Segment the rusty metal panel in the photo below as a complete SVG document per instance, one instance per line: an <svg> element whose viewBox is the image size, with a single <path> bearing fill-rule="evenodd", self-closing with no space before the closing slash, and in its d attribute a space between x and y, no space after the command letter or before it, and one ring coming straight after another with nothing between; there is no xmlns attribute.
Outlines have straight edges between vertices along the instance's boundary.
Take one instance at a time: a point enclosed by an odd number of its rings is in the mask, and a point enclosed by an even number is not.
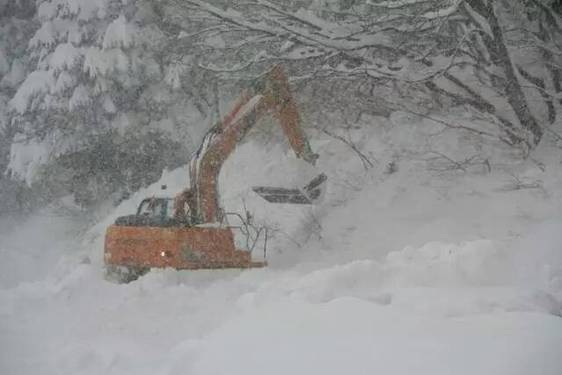
<svg viewBox="0 0 562 375"><path fill-rule="evenodd" d="M264 266L265 262L252 262L250 252L235 249L233 235L229 228L179 227L162 228L152 227L132 227L111 225L106 232L104 260L108 264L135 267L161 268L170 267L177 269L241 268L257 267Z"/></svg>

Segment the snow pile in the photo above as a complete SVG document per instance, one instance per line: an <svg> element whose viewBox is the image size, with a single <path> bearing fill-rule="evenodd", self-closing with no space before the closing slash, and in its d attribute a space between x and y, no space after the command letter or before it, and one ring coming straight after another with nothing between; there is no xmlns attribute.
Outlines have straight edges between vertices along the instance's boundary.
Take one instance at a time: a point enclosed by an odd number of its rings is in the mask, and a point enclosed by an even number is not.
<svg viewBox="0 0 562 375"><path fill-rule="evenodd" d="M0 266L0 374L194 374L340 374L344 372L399 374L559 375L562 364L559 354L562 341L562 237L560 157L550 149L538 149L533 160L509 164L503 150L490 147L478 150L468 141L461 141L429 124L409 124L419 135L409 140L395 134L401 131L393 122L409 122L406 117L395 116L357 139L357 145L372 159L373 166L367 170L355 152L337 139L320 139L311 146L322 155L316 169L293 156L282 142L262 147L250 142L240 146L224 166L219 183L225 211L252 212L256 222L272 229L268 268L252 270L196 271L153 270L130 285L114 285L102 278L102 255L104 230L119 216L133 213L142 199L151 196L173 196L188 185L187 167L164 172L160 181L132 195L108 215L104 210L86 215L99 223L82 234L80 225L61 218L34 219L0 231L0 250L4 260ZM313 206L270 205L252 191L251 186L302 187L321 170L328 175L328 192L320 204ZM451 160L462 160L476 151L490 160L492 171L482 163L467 166L469 172L458 170ZM438 143L427 145L452 159L438 158L416 140L428 131ZM410 141L417 147L406 152Z"/></svg>
<svg viewBox="0 0 562 375"><path fill-rule="evenodd" d="M390 253L384 260L364 259L332 266L304 265L283 269L262 269L249 272L229 271L178 272L170 270L156 270L129 285L114 285L101 280L97 264L68 264L42 282L26 283L1 291L0 327L2 350L0 365L3 373L84 374L203 374L313 373L336 374L342 371L433 374L557 374L562 365L558 349L562 343L561 301L544 289L521 288L506 275L490 278L490 268L480 266L505 255L489 241L474 241L460 244L432 243L417 249L409 248Z"/></svg>
<svg viewBox="0 0 562 375"><path fill-rule="evenodd" d="M353 298L342 298L324 304L304 305L293 302L278 303L244 313L230 321L202 342L186 342L173 356L168 374L182 374L187 368L191 374L284 374L291 373L340 374L350 372L365 374L379 373L392 374L532 374L558 374L560 369L559 348L562 329L558 318L546 317L536 314L498 314L442 320L406 314L383 308L367 301Z"/></svg>
<svg viewBox="0 0 562 375"><path fill-rule="evenodd" d="M0 235L1 239L0 254L3 260L0 270L0 288L14 287L22 283L41 281L50 276L62 260L76 251L77 247L74 236L79 228L86 224L84 218L78 217L61 217L52 211L46 210L35 215L24 223L5 220L0 220ZM28 232L29 228L33 233Z"/></svg>

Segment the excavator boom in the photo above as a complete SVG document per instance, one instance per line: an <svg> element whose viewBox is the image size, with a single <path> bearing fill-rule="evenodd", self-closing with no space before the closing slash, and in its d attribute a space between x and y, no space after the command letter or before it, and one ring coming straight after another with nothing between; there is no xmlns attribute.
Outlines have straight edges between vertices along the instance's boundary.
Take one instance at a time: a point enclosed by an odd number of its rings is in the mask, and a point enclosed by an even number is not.
<svg viewBox="0 0 562 375"><path fill-rule="evenodd" d="M216 124L206 135L200 147L192 159L190 167L191 194L193 195L191 209L202 223L221 222L221 210L219 204L218 177L223 164L237 146L263 115L270 112L277 118L290 145L297 157L301 158L308 163L314 164L318 156L312 152L308 141L301 127L301 122L296 104L290 92L287 78L281 66L277 65L263 76L258 78L251 86L240 95L233 108L223 121Z"/></svg>

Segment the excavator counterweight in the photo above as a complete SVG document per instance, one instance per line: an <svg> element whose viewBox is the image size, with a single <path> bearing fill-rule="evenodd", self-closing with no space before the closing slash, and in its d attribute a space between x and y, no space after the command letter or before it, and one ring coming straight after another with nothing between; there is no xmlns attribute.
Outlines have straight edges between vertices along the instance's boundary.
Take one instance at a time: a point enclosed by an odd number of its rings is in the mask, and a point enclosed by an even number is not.
<svg viewBox="0 0 562 375"><path fill-rule="evenodd" d="M248 249L236 249L232 228L224 224L224 214L219 204L218 177L223 164L248 133L265 113L272 113L277 118L290 145L297 157L314 165L319 155L313 153L301 126L301 122L296 104L290 93L288 82L281 66L276 66L245 89L242 93L227 116L208 131L190 162L190 186L178 194L175 199L154 197L143 200L136 214L118 218L106 231L104 251L104 259L109 278L121 281L131 281L151 268L171 267L177 269L208 269L264 267L266 261L254 262ZM301 190L264 187L254 187L253 190L269 202L277 203L311 204L319 195L326 178L325 174L320 174Z"/></svg>

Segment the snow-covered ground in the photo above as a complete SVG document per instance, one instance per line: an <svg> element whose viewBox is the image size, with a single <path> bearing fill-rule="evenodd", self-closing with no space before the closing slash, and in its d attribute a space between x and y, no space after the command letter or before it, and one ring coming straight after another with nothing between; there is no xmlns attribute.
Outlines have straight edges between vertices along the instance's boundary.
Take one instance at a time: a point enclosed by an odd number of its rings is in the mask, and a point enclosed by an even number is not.
<svg viewBox="0 0 562 375"><path fill-rule="evenodd" d="M562 373L562 180L560 149L545 147L525 161L508 163L509 158L492 148L472 150L465 138L461 144L443 138L438 153L460 161L476 152L491 165L491 172L485 162L466 165L467 172L451 168L450 161L427 149L408 154L395 139L410 146L421 142L409 141L389 122L356 142L364 150L371 150L375 166L365 172L357 156L343 143L328 138L313 144L321 156L318 167L329 176L328 190L322 203L315 207L273 206L263 202L248 189L253 185L297 186L318 172L304 166L278 146L269 145L266 150L251 143L243 145L226 164L220 179L227 212L245 207L253 212L257 221L272 227L274 235L268 254L269 268L249 271L192 271L154 270L133 283L119 286L103 280L101 259L104 228L117 216L131 212L143 196L155 193L164 182L171 194L186 184L186 170L165 172L161 181L131 197L97 225L84 232L86 219L58 215L46 210L22 222L0 221L0 374L247 374L424 374L557 375ZM427 124L420 124L414 131L438 134ZM396 172L387 166L392 160L397 164Z"/></svg>

